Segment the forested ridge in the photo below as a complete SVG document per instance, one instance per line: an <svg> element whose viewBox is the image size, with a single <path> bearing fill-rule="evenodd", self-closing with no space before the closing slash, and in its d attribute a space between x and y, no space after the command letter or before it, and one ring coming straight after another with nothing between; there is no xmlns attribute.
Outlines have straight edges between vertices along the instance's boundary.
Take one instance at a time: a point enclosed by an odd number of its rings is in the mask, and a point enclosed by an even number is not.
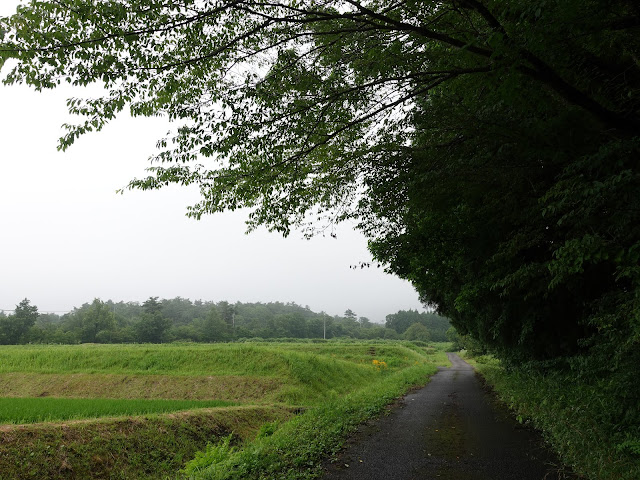
<svg viewBox="0 0 640 480"><path fill-rule="evenodd" d="M81 116L60 141L60 149L68 149L81 134L100 129L126 108L133 115L163 115L174 121L175 131L160 140L147 177L131 180L129 188L147 190L174 184L200 186L201 200L187 210L194 217L247 207L249 230L261 225L286 235L297 229L309 235L327 231L334 223L351 219L368 238L372 255L389 271L412 282L424 302L438 309L478 351L496 354L506 366L543 377L580 380L591 397L601 405L595 420L618 450L636 456L640 452L640 232L640 4L635 0L348 0L263 2L206 0L35 1L0 22L0 61L6 84L24 82L40 90L66 82L79 86L97 83L106 88L103 98L69 99L69 112Z"/></svg>
<svg viewBox="0 0 640 480"><path fill-rule="evenodd" d="M341 316L318 313L292 302L248 303L220 301L193 301L184 298L162 299L152 297L143 302L117 302L95 299L63 315L38 312L38 308L27 299L20 302L12 313L0 312L0 345L36 343L54 344L101 343L227 342L247 340L320 339L348 338L357 339L401 339L444 342L448 341L447 332L450 327L449 320L434 313L404 310L388 315L384 325L372 322L368 318L359 316L349 309Z"/></svg>

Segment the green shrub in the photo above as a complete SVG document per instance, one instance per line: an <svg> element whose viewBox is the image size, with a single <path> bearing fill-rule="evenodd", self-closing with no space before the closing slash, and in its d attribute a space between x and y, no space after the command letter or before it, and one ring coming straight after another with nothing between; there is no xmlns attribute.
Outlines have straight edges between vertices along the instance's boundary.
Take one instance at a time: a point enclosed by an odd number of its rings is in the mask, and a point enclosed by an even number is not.
<svg viewBox="0 0 640 480"><path fill-rule="evenodd" d="M220 464L228 460L231 455L236 451L236 447L232 446L233 434L230 434L217 444L208 443L204 451L197 452L195 458L187 463L183 471L184 474L190 477L195 476L211 466Z"/></svg>

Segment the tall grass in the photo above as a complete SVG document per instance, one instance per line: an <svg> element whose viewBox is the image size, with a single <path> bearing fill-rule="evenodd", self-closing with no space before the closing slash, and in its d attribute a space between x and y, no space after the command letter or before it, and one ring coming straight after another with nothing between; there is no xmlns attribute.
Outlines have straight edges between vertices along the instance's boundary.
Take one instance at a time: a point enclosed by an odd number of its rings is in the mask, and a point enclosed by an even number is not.
<svg viewBox="0 0 640 480"><path fill-rule="evenodd" d="M284 379L284 386L275 396L276 401L294 405L313 405L330 397L343 395L376 380L377 371L372 364L372 359L384 360L391 372L428 360L424 355L399 343L372 343L346 344L340 343L306 344L266 344L252 343L245 344L183 345L91 345L69 346L10 346L0 348L0 373L79 374L95 374L189 376L230 376L274 377Z"/></svg>
<svg viewBox="0 0 640 480"><path fill-rule="evenodd" d="M603 385L596 379L577 378L569 372L556 372L552 374L543 374L533 370L503 369L498 360L489 357L478 357L476 361L476 368L495 389L500 397L507 403L521 422L530 422L544 433L546 438L565 463L578 473L591 480L640 480L640 452L625 448L620 438L619 426L610 424L606 418L609 409L615 408L614 399L609 398Z"/></svg>

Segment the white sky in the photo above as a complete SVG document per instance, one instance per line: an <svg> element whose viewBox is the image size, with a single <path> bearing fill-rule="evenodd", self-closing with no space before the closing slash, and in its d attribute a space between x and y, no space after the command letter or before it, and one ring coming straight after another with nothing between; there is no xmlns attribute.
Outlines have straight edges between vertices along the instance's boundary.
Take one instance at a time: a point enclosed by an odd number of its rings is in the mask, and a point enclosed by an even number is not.
<svg viewBox="0 0 640 480"><path fill-rule="evenodd" d="M164 119L119 118L101 132L83 137L65 153L56 152L57 139L63 132L61 125L68 119L65 98L82 94L70 89L38 93L23 86L0 87L0 310L12 310L25 296L42 311L67 311L95 298L140 302L151 296L249 302L292 301L332 315L341 315L347 308L374 321L383 322L386 315L402 309L423 309L411 285L375 268L354 270L348 267L370 259L364 237L345 223L337 229L338 238L320 237L307 241L296 231L287 239L263 229L245 236L245 212L230 212L195 220L185 218L186 206L195 203L198 193L177 187L158 191L114 193L132 178L144 176L148 156L154 152L156 140L168 131L169 125ZM18 2L14 0L0 0L0 16L11 14Z"/></svg>

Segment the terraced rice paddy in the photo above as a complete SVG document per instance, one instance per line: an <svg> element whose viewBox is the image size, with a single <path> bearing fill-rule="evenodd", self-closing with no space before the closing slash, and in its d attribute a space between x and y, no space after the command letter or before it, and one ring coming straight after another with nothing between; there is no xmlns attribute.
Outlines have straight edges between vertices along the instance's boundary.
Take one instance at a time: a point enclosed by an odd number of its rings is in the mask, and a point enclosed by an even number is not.
<svg viewBox="0 0 640 480"><path fill-rule="evenodd" d="M164 413L202 408L208 408L232 406L233 402L217 401L171 400L157 399L153 400L107 399L43 398L28 398L0 398L0 422L20 424L106 417L140 415L156 413Z"/></svg>
<svg viewBox="0 0 640 480"><path fill-rule="evenodd" d="M161 345L9 346L0 348L0 478L174 478L199 451L231 435L235 445L247 445L243 452L264 437L265 428L285 437L293 453L297 447L296 433L286 433L286 428L332 405L340 406L360 392L371 391L384 398L385 384L393 384L400 393L412 382L425 382L437 363L444 363L441 352L398 343L305 343L265 344ZM201 465L190 472L206 472L212 469Z"/></svg>

